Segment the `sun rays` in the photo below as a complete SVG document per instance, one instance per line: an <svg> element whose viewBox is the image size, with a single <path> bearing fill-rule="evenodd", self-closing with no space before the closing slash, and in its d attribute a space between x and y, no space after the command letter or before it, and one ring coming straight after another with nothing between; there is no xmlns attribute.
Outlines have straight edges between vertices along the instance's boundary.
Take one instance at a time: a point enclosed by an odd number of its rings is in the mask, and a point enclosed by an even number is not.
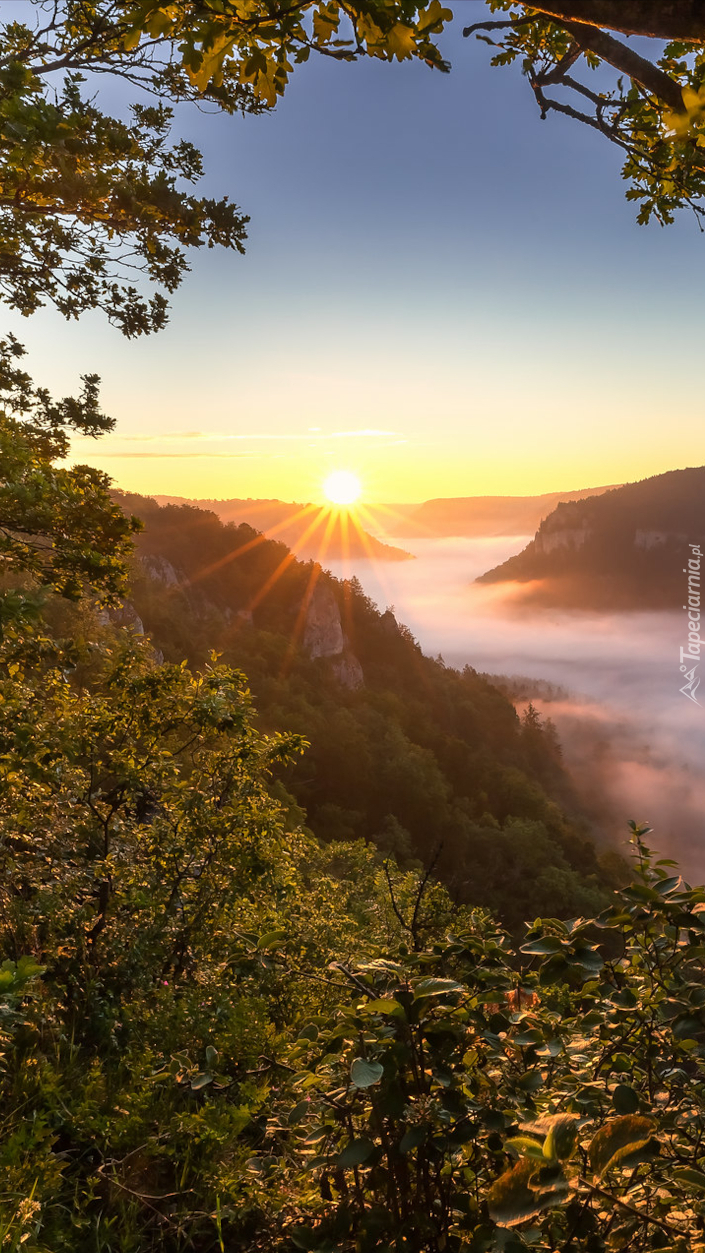
<svg viewBox="0 0 705 1253"><path fill-rule="evenodd" d="M393 599L384 568L386 563L378 538L394 531L396 511L387 507L365 505L361 500L364 485L353 471L338 469L328 474L321 486L326 503L294 506L283 520L275 522L262 533L243 532L234 527L232 549L204 566L191 579L192 585L227 576L227 570L234 563L258 563L255 582L249 577L249 594L239 621L234 622L234 630L240 630L272 595L282 579L292 577L298 582L299 576L294 569L297 560L310 563L300 587L300 606L288 629L289 641L282 667L284 672L288 671L298 651L305 632L310 605L324 571L332 566L342 582L342 595L339 600L342 626L349 646L354 648L354 593L350 581L358 572L360 562L373 564L376 578L388 603ZM271 541L283 540L287 547L277 549ZM253 515L252 523L257 526L257 518Z"/></svg>

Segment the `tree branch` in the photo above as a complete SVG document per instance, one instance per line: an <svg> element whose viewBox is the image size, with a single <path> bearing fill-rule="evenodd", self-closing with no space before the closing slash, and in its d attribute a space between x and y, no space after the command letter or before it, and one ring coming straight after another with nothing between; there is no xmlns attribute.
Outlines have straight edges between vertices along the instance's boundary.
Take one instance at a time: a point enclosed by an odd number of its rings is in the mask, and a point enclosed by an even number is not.
<svg viewBox="0 0 705 1253"><path fill-rule="evenodd" d="M521 25L525 25L534 20L533 16L529 15L521 18L501 20L488 20L475 23L470 26L463 29L463 36L467 37L479 31L491 31L515 28Z"/></svg>
<svg viewBox="0 0 705 1253"><path fill-rule="evenodd" d="M552 69L537 76L537 80L543 86L550 85L564 81L564 77L567 72L583 54L583 48L577 44L568 51Z"/></svg>
<svg viewBox="0 0 705 1253"><path fill-rule="evenodd" d="M531 84L544 120L548 111L555 111L590 126L628 152L632 151L631 146L599 116L595 117L577 110L567 103L549 98L544 96L539 82L535 78Z"/></svg>
<svg viewBox="0 0 705 1253"><path fill-rule="evenodd" d="M600 1187L581 1177L579 1181L592 1195L597 1196L623 1209L647 1224L651 1224L670 1234L681 1237L687 1234L684 1230L667 1221L650 1215Z"/></svg>
<svg viewBox="0 0 705 1253"><path fill-rule="evenodd" d="M705 40L705 0L554 0L550 2L532 0L531 9L556 19L563 25L573 20L599 29L605 28L625 34L696 43Z"/></svg>
<svg viewBox="0 0 705 1253"><path fill-rule="evenodd" d="M666 73L634 50L603 31L589 24L563 20L561 24L583 50L590 51L619 71L627 75L647 92L663 101L673 112L680 113L685 110L680 86Z"/></svg>

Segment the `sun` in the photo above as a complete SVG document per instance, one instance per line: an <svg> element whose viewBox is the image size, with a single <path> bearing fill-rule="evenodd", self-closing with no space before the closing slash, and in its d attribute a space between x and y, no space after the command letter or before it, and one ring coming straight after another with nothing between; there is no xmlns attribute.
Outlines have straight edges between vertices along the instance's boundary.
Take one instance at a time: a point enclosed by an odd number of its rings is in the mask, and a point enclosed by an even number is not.
<svg viewBox="0 0 705 1253"><path fill-rule="evenodd" d="M326 479L323 485L324 494L331 503L338 505L349 505L355 502L361 495L362 487L359 479L354 473L344 470L338 470L331 473Z"/></svg>

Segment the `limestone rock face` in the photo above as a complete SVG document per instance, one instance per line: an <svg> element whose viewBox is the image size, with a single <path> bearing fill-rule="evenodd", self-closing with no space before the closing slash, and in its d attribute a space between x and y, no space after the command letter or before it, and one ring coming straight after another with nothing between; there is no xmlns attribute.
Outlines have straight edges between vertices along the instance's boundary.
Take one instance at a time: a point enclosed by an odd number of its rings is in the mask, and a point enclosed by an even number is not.
<svg viewBox="0 0 705 1253"><path fill-rule="evenodd" d="M381 617L381 625L388 634L395 635L399 635L399 626L392 609L388 608Z"/></svg>
<svg viewBox="0 0 705 1253"><path fill-rule="evenodd" d="M343 652L345 641L338 606L330 586L319 581L312 595L307 609L303 640L303 647L311 658L339 656Z"/></svg>
<svg viewBox="0 0 705 1253"><path fill-rule="evenodd" d="M311 659L328 659L332 671L341 686L351 689L359 688L364 682L362 666L350 648L342 626L338 605L330 585L319 581L311 597L307 609L302 644Z"/></svg>
<svg viewBox="0 0 705 1253"><path fill-rule="evenodd" d="M535 537L535 548L537 553L548 554L560 548L575 550L582 547L593 533L585 524L572 529L565 528L557 529L540 528Z"/></svg>
<svg viewBox="0 0 705 1253"><path fill-rule="evenodd" d="M157 555L146 555L141 558L141 562L145 570L152 578L168 587L178 586L182 581L179 577L173 565L166 559Z"/></svg>

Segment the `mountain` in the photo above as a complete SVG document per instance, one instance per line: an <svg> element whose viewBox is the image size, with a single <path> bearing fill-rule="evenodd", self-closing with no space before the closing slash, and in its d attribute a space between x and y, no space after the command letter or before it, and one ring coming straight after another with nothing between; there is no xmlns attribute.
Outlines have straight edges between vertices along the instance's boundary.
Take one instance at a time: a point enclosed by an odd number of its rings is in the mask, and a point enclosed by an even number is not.
<svg viewBox="0 0 705 1253"><path fill-rule="evenodd" d="M297 731L310 743L302 762L277 779L278 794L321 840L362 839L405 865L432 864L458 900L493 906L513 928L538 912L578 914L599 907L611 872L610 854L598 855L550 723L518 716L509 698L467 666L461 673L427 656L390 610L379 612L356 580L338 581L314 562L299 562L282 543L267 539L246 525L225 525L214 514L191 505L159 505L151 499L121 493L122 507L143 519L129 600L121 620L148 633L166 660L202 668L213 650L246 673L264 731Z"/></svg>
<svg viewBox="0 0 705 1253"><path fill-rule="evenodd" d="M361 524L354 510L349 513L311 504L288 503L275 499L212 499L190 500L182 497L156 496L155 500L161 504L186 504L215 513L224 523L246 523L269 536L285 543L299 558L323 561L344 558L372 558L378 561L404 561L413 559L412 554L383 542L371 535Z"/></svg>
<svg viewBox="0 0 705 1253"><path fill-rule="evenodd" d="M705 466L672 471L614 489L588 499L560 503L540 525L533 540L522 551L478 578L481 583L515 582L527 585L524 595L536 603L586 609L663 608L680 609L686 594L683 568L691 553L690 544L701 545L705 538Z"/></svg>
<svg viewBox="0 0 705 1253"><path fill-rule="evenodd" d="M416 538L521 535L535 531L539 524L560 502L578 500L609 491L605 486L570 492L557 492L534 496L479 496L433 499L411 508L390 506L379 514L378 521L384 533L398 537Z"/></svg>

